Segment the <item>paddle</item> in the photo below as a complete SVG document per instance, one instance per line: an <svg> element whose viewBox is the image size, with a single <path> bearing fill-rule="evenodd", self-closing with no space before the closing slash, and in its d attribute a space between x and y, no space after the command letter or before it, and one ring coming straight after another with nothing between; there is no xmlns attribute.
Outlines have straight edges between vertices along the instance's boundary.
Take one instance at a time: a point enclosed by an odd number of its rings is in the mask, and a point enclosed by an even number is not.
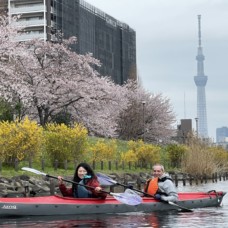
<svg viewBox="0 0 228 228"><path fill-rule="evenodd" d="M106 193L114 197L116 200L121 202L122 203L130 205L137 205L142 203L142 198L137 194L133 191L129 189L128 189L123 193L116 193L104 191L102 189L102 192ZM40 170L32 169L34 168L23 167L22 170L31 172L36 174L45 176L51 178L58 179L58 177L47 174L39 171ZM75 184L86 187L86 188L95 189L95 187L84 185L80 183L75 182L70 180L64 179L62 179L63 181L68 182L74 184Z"/></svg>
<svg viewBox="0 0 228 228"><path fill-rule="evenodd" d="M129 186L119 183L116 181L112 179L106 175L101 173L98 173L96 174L100 181L101 179L103 182L107 182L111 183L115 185L119 185L125 187L125 188L129 188ZM167 203L174 206L179 208L184 212L193 212L193 210L183 207L175 203L174 202L161 200L161 202L166 203ZM135 191L151 197L155 198L154 195L149 194L140 190L134 188L130 188Z"/></svg>

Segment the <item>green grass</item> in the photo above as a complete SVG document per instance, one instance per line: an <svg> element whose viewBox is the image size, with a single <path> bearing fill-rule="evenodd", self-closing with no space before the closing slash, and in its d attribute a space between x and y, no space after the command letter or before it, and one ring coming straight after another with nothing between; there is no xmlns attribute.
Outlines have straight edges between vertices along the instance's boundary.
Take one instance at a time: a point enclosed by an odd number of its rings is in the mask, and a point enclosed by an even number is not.
<svg viewBox="0 0 228 228"><path fill-rule="evenodd" d="M129 167L126 163L124 169L120 166L119 165L117 170L115 166L113 163L111 170L109 169L107 161L105 164L104 162L103 170L100 165L101 164L97 164L94 170L96 172L94 173L99 172L107 174L114 173L118 173L116 174L120 175L124 173L130 173L151 172L150 166L146 169L138 167L136 169L133 165L130 170ZM22 167L29 167L28 162L20 162L16 172L15 167L3 166L1 171L0 172L0 176L4 177L11 178L14 176L26 175L35 177L40 176L31 172L21 170ZM73 176L75 169L76 168L72 165L67 168L69 169L57 168L55 171L54 167L49 166L45 166L44 170L43 171L40 164L33 164L32 167L33 168L42 172L55 176Z"/></svg>

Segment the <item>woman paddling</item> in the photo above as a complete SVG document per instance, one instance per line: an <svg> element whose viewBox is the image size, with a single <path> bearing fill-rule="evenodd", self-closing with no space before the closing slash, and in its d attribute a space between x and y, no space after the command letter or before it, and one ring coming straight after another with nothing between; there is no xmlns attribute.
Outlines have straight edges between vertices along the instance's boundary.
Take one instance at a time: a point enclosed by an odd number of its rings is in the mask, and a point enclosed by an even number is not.
<svg viewBox="0 0 228 228"><path fill-rule="evenodd" d="M78 198L100 198L105 199L107 195L107 193L102 192L102 189L96 175L95 174L91 167L86 163L80 163L77 167L74 174L73 181L80 184L92 187L94 188L90 188L80 185L74 184L73 183L71 188L67 188L65 184L64 185L63 180L61 176L58 176L59 186L59 188L63 196L66 196Z"/></svg>

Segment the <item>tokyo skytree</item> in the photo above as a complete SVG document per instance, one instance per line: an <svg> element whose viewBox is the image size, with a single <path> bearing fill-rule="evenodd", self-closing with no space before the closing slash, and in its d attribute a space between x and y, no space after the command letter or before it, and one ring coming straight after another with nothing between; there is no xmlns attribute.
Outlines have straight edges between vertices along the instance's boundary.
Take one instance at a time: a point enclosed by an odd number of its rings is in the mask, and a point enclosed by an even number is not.
<svg viewBox="0 0 228 228"><path fill-rule="evenodd" d="M203 138L208 138L207 118L206 103L206 99L205 88L207 81L208 77L204 75L204 60L205 58L203 54L203 50L201 44L201 15L198 15L198 40L199 38L198 45L198 52L196 57L197 63L197 74L194 78L195 83L197 87L197 107L196 130L198 135Z"/></svg>

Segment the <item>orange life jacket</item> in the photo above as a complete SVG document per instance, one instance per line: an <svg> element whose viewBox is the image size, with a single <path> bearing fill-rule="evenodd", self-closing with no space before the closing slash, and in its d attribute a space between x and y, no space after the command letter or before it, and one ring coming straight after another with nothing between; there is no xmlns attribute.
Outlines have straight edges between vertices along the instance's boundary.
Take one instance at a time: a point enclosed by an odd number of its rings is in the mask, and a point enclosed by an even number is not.
<svg viewBox="0 0 228 228"><path fill-rule="evenodd" d="M157 192L159 187L158 186L158 178L156 178L158 177L154 178L148 181L145 191L146 192L151 195L155 195Z"/></svg>

